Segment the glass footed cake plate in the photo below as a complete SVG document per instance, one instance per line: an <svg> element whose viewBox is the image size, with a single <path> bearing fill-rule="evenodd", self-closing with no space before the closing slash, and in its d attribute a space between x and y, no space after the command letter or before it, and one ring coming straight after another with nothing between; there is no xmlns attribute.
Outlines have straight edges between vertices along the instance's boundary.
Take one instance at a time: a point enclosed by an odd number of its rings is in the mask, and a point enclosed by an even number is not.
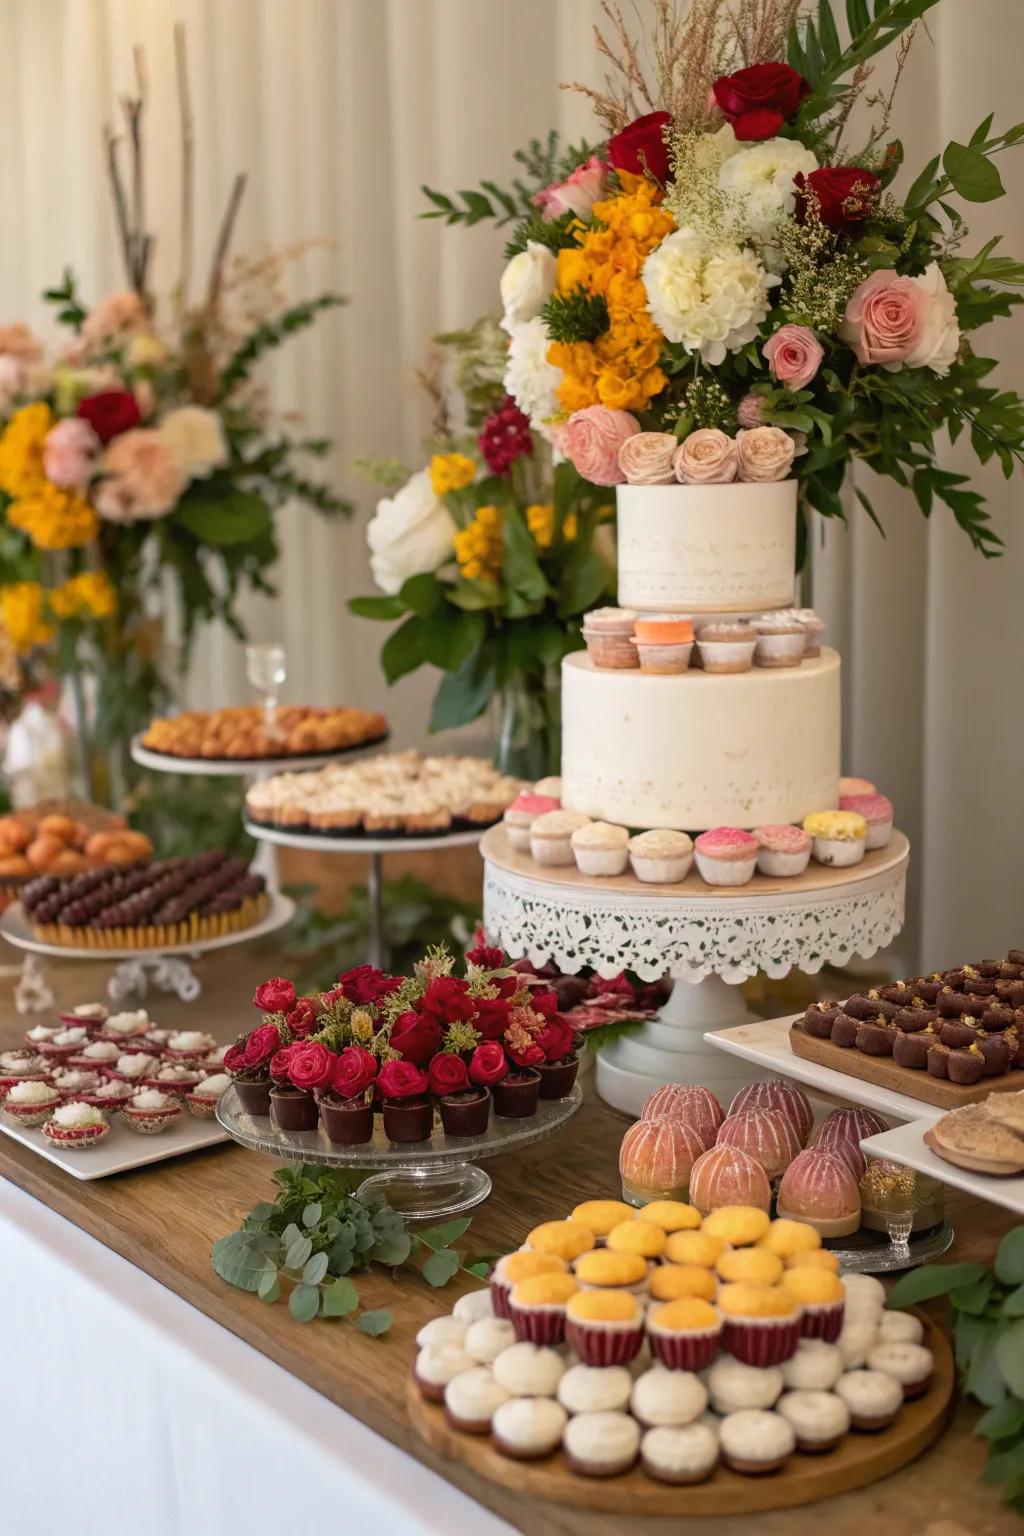
<svg viewBox="0 0 1024 1536"><path fill-rule="evenodd" d="M838 1258L843 1270L867 1274L895 1273L932 1262L947 1252L954 1242L955 1233L948 1221L943 1219L931 1227L911 1234L903 1242L899 1233L890 1234L864 1226L846 1237L826 1240L825 1244Z"/></svg>
<svg viewBox="0 0 1024 1536"><path fill-rule="evenodd" d="M415 1143L395 1144L385 1136L381 1116L375 1116L373 1139L359 1146L341 1146L331 1143L322 1127L306 1132L286 1132L279 1129L271 1116L252 1116L243 1109L234 1086L220 1098L216 1118L229 1135L243 1146L284 1160L368 1171L356 1194L365 1201L385 1200L411 1220L431 1220L452 1217L475 1207L488 1197L492 1186L490 1176L474 1163L543 1141L566 1125L582 1104L582 1090L578 1082L566 1098L539 1101L537 1113L526 1119L491 1117L482 1136L448 1137L437 1120L430 1139Z"/></svg>

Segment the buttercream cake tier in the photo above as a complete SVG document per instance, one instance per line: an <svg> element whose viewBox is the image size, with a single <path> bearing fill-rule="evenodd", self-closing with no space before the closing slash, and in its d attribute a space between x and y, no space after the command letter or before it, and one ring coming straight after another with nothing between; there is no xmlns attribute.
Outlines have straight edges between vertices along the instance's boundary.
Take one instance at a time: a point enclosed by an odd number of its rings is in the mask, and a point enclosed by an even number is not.
<svg viewBox="0 0 1024 1536"><path fill-rule="evenodd" d="M798 482L792 479L768 484L621 486L617 487L617 546L619 603L630 609L691 614L756 612L793 603Z"/></svg>
<svg viewBox="0 0 1024 1536"><path fill-rule="evenodd" d="M785 669L761 668L725 675L694 671L667 676L595 668L585 652L569 654L562 663L562 797L565 807L633 828L673 828L694 832L725 824L748 829L762 824L798 822L810 812L837 806L841 747L840 662L837 652L825 648L819 657Z"/></svg>

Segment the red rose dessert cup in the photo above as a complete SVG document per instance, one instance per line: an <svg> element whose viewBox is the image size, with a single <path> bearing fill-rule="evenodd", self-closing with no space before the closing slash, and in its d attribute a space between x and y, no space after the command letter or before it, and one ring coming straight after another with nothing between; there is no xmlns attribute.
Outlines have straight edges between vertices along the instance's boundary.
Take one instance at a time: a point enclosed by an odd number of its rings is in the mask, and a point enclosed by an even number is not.
<svg viewBox="0 0 1024 1536"><path fill-rule="evenodd" d="M711 1303L694 1296L682 1296L677 1299L652 1308L646 1317L646 1331L652 1354L665 1368L695 1372L703 1370L712 1363L719 1351L723 1330L722 1318Z"/></svg>
<svg viewBox="0 0 1024 1536"><path fill-rule="evenodd" d="M578 1290L576 1279L572 1274L548 1273L520 1281L513 1289L509 1298L509 1315L518 1341L553 1347L562 1343L566 1329L566 1304Z"/></svg>
<svg viewBox="0 0 1024 1536"><path fill-rule="evenodd" d="M101 1111L81 1101L73 1101L59 1107L41 1128L42 1135L53 1145L66 1150L89 1150L109 1134L110 1126Z"/></svg>
<svg viewBox="0 0 1024 1536"><path fill-rule="evenodd" d="M604 1290L577 1291L569 1300L566 1309L566 1339L585 1365L600 1367L628 1364L640 1351L643 1341L642 1310L637 1298L629 1292Z"/></svg>
<svg viewBox="0 0 1024 1536"><path fill-rule="evenodd" d="M490 1115L491 1099L487 1089L482 1087L475 1087L461 1091L442 1095L438 1103L443 1130L449 1137L465 1137L482 1136L486 1131Z"/></svg>
<svg viewBox="0 0 1024 1536"><path fill-rule="evenodd" d="M494 1084L491 1090L495 1115L504 1118L528 1118L536 1113L539 1100L541 1078L539 1072L532 1068L512 1070L502 1079Z"/></svg>
<svg viewBox="0 0 1024 1536"><path fill-rule="evenodd" d="M558 1255L525 1249L521 1249L501 1258L494 1267L490 1279L490 1291L494 1315L505 1320L510 1320L510 1295L515 1287L529 1279L544 1275L568 1275L568 1263Z"/></svg>
<svg viewBox="0 0 1024 1536"><path fill-rule="evenodd" d="M316 1100L312 1092L289 1085L275 1083L270 1090L269 1096L275 1122L282 1131L297 1133L317 1130L319 1114Z"/></svg>

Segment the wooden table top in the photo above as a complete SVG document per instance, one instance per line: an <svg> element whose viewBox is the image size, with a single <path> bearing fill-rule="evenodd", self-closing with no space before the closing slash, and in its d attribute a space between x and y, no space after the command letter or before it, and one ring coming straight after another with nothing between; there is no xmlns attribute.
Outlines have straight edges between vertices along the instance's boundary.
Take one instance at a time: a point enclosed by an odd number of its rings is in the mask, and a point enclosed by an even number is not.
<svg viewBox="0 0 1024 1536"><path fill-rule="evenodd" d="M117 1252L334 1402L531 1536L621 1536L622 1519L559 1507L506 1491L435 1455L410 1428L403 1403L415 1332L424 1321L452 1306L459 1282L437 1293L407 1273L360 1278L359 1289L364 1306L392 1308L395 1326L382 1340L372 1340L343 1322L297 1325L283 1304L268 1306L220 1281L210 1266L210 1248L256 1201L270 1197L271 1160L229 1144L110 1179L83 1184L9 1138L0 1135L0 1173ZM998 1491L978 1482L985 1461L985 1444L971 1436L978 1409L960 1404L948 1434L917 1462L878 1485L816 1505L757 1516L757 1536L809 1536L827 1527L831 1536L862 1536L864 1529L906 1536L951 1536L965 1532L987 1536L1019 1529L1019 1522L1000 1506ZM588 1081L586 1104L559 1138L487 1164L495 1187L460 1246L487 1253L515 1248L533 1223L562 1215L578 1201L602 1193L617 1194L616 1157L626 1118L599 1103ZM253 1019L247 1003L254 986L282 964L272 951L247 948L200 961L205 995L191 1008L161 997L148 999L151 1015L161 1023L203 1027L226 1041ZM1013 1223L1005 1213L949 1191L949 1215L957 1230L956 1259L990 1259L1001 1234ZM650 1518L629 1521L630 1536L662 1536L669 1528L706 1536L751 1536L751 1519L738 1517L682 1523ZM49 977L65 1007L95 997L104 967L86 962L50 967ZM0 1047L17 1043L27 1023L14 1013L10 978L0 980Z"/></svg>

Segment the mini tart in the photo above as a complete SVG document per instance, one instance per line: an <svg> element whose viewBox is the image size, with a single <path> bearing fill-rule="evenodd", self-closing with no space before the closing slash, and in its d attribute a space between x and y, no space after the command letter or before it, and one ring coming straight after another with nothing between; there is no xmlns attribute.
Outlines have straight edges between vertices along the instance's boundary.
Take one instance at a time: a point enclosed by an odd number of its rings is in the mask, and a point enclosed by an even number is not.
<svg viewBox="0 0 1024 1536"><path fill-rule="evenodd" d="M639 1353L643 1340L641 1309L636 1297L625 1291L604 1289L578 1292L569 1299L566 1309L566 1339L584 1364L594 1366L625 1365Z"/></svg>
<svg viewBox="0 0 1024 1536"><path fill-rule="evenodd" d="M579 1289L574 1275L549 1273L522 1280L514 1287L509 1298L509 1317L518 1341L553 1347L561 1343L565 1332L566 1303Z"/></svg>
<svg viewBox="0 0 1024 1536"><path fill-rule="evenodd" d="M184 1112L181 1103L167 1095L162 1095L157 1090L157 1096L166 1098L168 1102L160 1106L138 1103L139 1099L146 1099L148 1093L144 1092L121 1104L121 1115L126 1125L132 1130L140 1134L159 1134L168 1129L181 1118Z"/></svg>
<svg viewBox="0 0 1024 1536"><path fill-rule="evenodd" d="M499 1259L492 1272L490 1283L491 1300L495 1316L509 1319L509 1296L515 1285L527 1279L544 1274L566 1274L568 1270L567 1262L557 1254L523 1249Z"/></svg>
<svg viewBox="0 0 1024 1536"><path fill-rule="evenodd" d="M646 1290L649 1265L648 1261L642 1254L626 1251L614 1251L609 1248L598 1248L577 1258L574 1268L579 1289L625 1289L639 1295Z"/></svg>
<svg viewBox="0 0 1024 1536"><path fill-rule="evenodd" d="M646 1318L646 1331L653 1355L668 1369L694 1372L706 1369L717 1355L723 1335L723 1320L715 1307L697 1297L685 1296L676 1300L651 1307Z"/></svg>
<svg viewBox="0 0 1024 1536"><path fill-rule="evenodd" d="M653 1260L661 1256L665 1249L667 1239L664 1231L661 1227L649 1222L632 1219L617 1224L607 1235L606 1245L609 1250L623 1253L638 1254L647 1259Z"/></svg>
<svg viewBox="0 0 1024 1536"><path fill-rule="evenodd" d="M573 1471L582 1476L595 1477L617 1476L629 1470L637 1459L640 1441L640 1427L629 1414L599 1412L578 1414L566 1424L563 1435L563 1446L567 1460Z"/></svg>
<svg viewBox="0 0 1024 1536"><path fill-rule="evenodd" d="M778 1365L795 1353L801 1334L801 1310L798 1302L780 1289L740 1284L725 1284L719 1290L717 1304L724 1320L722 1342L725 1349L743 1363L761 1368Z"/></svg>
<svg viewBox="0 0 1024 1536"><path fill-rule="evenodd" d="M753 1409L737 1411L723 1419L719 1434L722 1460L733 1470L746 1475L764 1475L775 1471L783 1466L795 1447L796 1439L792 1426L776 1412Z"/></svg>
<svg viewBox="0 0 1024 1536"><path fill-rule="evenodd" d="M676 1232L699 1229L703 1219L696 1207L681 1201L667 1199L651 1201L630 1214L638 1221L653 1223L668 1235Z"/></svg>
<svg viewBox="0 0 1024 1536"><path fill-rule="evenodd" d="M596 1245L593 1231L579 1221L551 1221L540 1224L529 1232L524 1245L534 1252L552 1254L570 1263Z"/></svg>
<svg viewBox="0 0 1024 1536"><path fill-rule="evenodd" d="M934 1366L934 1358L931 1351L919 1343L906 1340L880 1342L870 1349L866 1358L866 1364L869 1370L880 1372L893 1378L901 1386L905 1400L912 1400L925 1394L931 1383Z"/></svg>
<svg viewBox="0 0 1024 1536"><path fill-rule="evenodd" d="M655 1300L663 1302L673 1301L685 1297L694 1297L709 1302L714 1301L718 1288L718 1279L711 1269L695 1264L680 1265L663 1263L654 1268L649 1280L650 1295Z"/></svg>
<svg viewBox="0 0 1024 1536"><path fill-rule="evenodd" d="M780 1288L797 1302L801 1309L801 1333L804 1338L819 1338L833 1344L841 1332L846 1296L845 1287L839 1278L825 1270L804 1266L783 1271Z"/></svg>
<svg viewBox="0 0 1024 1536"><path fill-rule="evenodd" d="M798 1254L821 1249L822 1239L816 1229L807 1223L779 1217L771 1223L767 1231L758 1241L758 1246L779 1257L785 1263Z"/></svg>
<svg viewBox="0 0 1024 1536"><path fill-rule="evenodd" d="M0 1109L11 1125L26 1128L34 1128L42 1125L63 1102L61 1093L50 1085L37 1081L27 1081L14 1084L4 1097Z"/></svg>
<svg viewBox="0 0 1024 1536"><path fill-rule="evenodd" d="M651 1478L663 1483L682 1486L702 1482L710 1476L718 1461L719 1449L717 1432L708 1423L698 1422L681 1427L658 1426L647 1431L641 1441L641 1457L644 1469Z"/></svg>
<svg viewBox="0 0 1024 1536"><path fill-rule="evenodd" d="M755 1206L734 1205L722 1207L712 1211L705 1217L701 1230L703 1234L718 1237L725 1244L737 1247L757 1243L769 1230L771 1224L768 1213Z"/></svg>
<svg viewBox="0 0 1024 1536"><path fill-rule="evenodd" d="M536 1460L550 1455L560 1444L567 1422L567 1413L560 1403L545 1397L515 1397L500 1404L493 1413L490 1427L495 1447L505 1456L518 1460Z"/></svg>
<svg viewBox="0 0 1024 1536"><path fill-rule="evenodd" d="M873 1432L888 1427L896 1418L903 1401L904 1394L902 1386L894 1377L876 1370L858 1370L847 1371L836 1384L835 1391L848 1407L853 1428L867 1432Z"/></svg>
<svg viewBox="0 0 1024 1536"><path fill-rule="evenodd" d="M632 1207L622 1201L610 1199L606 1200L595 1199L583 1202L574 1208L569 1218L572 1222L581 1224L593 1233L599 1244L613 1228L623 1221L632 1219L635 1213Z"/></svg>
<svg viewBox="0 0 1024 1536"><path fill-rule="evenodd" d="M774 1254L760 1247L726 1249L720 1256L716 1264L716 1270L721 1280L732 1283L742 1283L760 1286L772 1286L777 1284L784 1274L782 1260Z"/></svg>
<svg viewBox="0 0 1024 1536"><path fill-rule="evenodd" d="M850 1426L850 1411L844 1400L829 1390L789 1390L777 1403L775 1411L791 1425L795 1435L797 1449L808 1454L823 1454L835 1449L847 1433Z"/></svg>
<svg viewBox="0 0 1024 1536"><path fill-rule="evenodd" d="M493 1414L501 1404L508 1401L510 1395L494 1378L492 1372L483 1365L457 1374L445 1387L443 1396L446 1416L452 1427L465 1433L486 1434L490 1431Z"/></svg>
<svg viewBox="0 0 1024 1536"><path fill-rule="evenodd" d="M708 1230L706 1224L698 1231L684 1231L671 1234L667 1237L663 1258L671 1264L694 1265L713 1270L720 1255L728 1245L726 1238Z"/></svg>
<svg viewBox="0 0 1024 1536"><path fill-rule="evenodd" d="M42 1135L54 1145L69 1150L86 1150L95 1145L109 1134L110 1126L101 1111L86 1104L73 1102L62 1106L41 1128Z"/></svg>

